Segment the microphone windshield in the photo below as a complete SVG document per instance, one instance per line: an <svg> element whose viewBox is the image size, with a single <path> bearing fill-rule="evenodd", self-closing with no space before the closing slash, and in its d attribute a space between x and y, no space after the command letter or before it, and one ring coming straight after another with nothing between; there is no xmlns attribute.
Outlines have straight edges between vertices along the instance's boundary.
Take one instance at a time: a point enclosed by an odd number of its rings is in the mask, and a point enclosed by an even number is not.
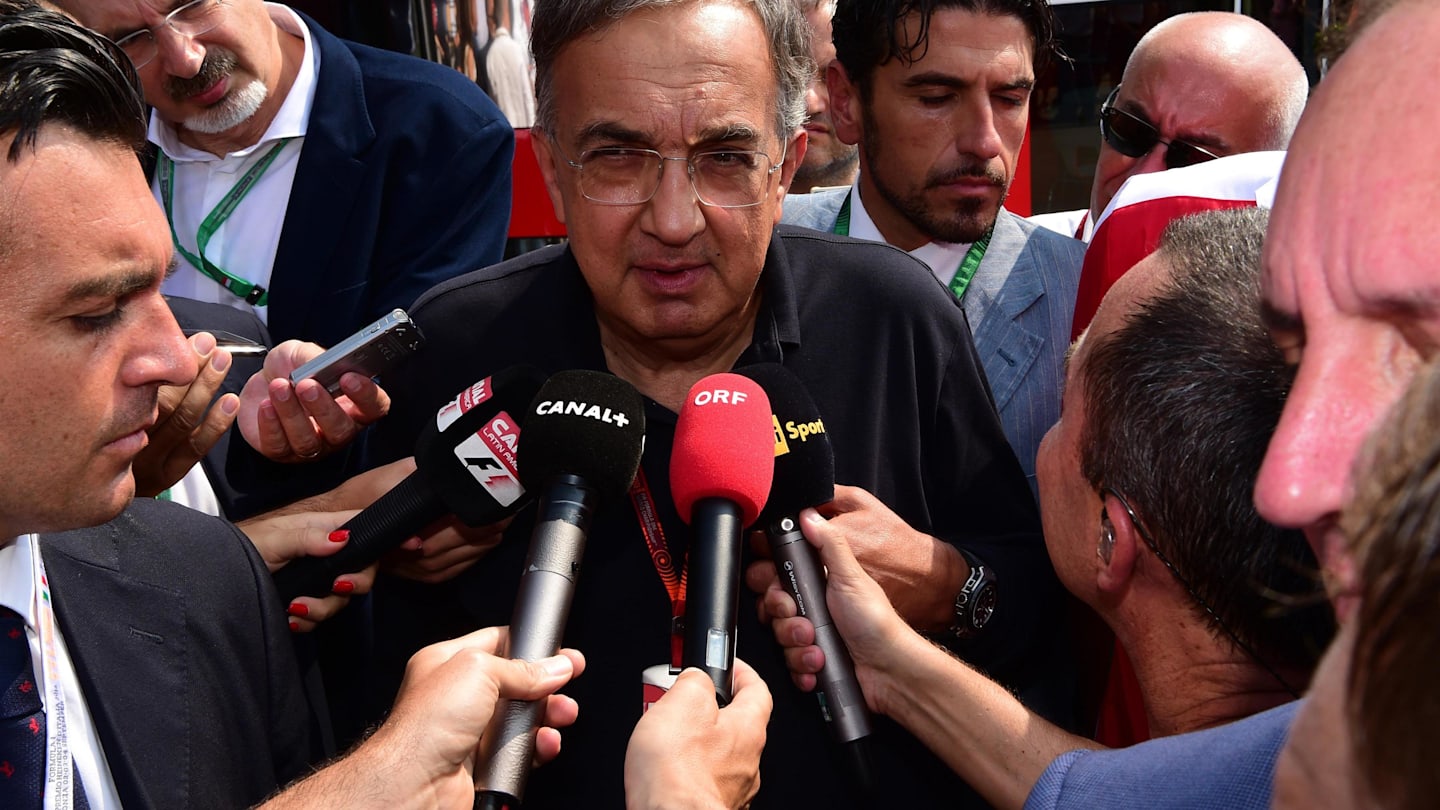
<svg viewBox="0 0 1440 810"><path fill-rule="evenodd" d="M774 436L774 478L766 505L760 517L760 524L767 525L785 516L794 516L802 509L830 502L834 497L834 462L833 451L821 414L802 382L792 371L777 363L762 363L739 368L736 372L757 382L767 394L771 405Z"/></svg>
<svg viewBox="0 0 1440 810"><path fill-rule="evenodd" d="M645 423L643 398L628 382L611 374L584 370L560 371L545 382L531 402L524 435L520 480L528 488L536 490L558 475L576 475L606 499L623 496L634 479L643 452Z"/></svg>
<svg viewBox="0 0 1440 810"><path fill-rule="evenodd" d="M491 524L519 510L524 492L517 470L517 446L527 404L544 381L544 374L532 366L515 366L474 383L437 411L435 421L426 425L417 441L415 457L418 472L462 522L474 526ZM482 497L477 483L490 498Z"/></svg>
<svg viewBox="0 0 1440 810"><path fill-rule="evenodd" d="M775 436L772 427L771 406L764 390L752 380L734 373L717 373L701 379L690 390L678 417L670 465L672 495L681 519L690 524L694 503L705 498L723 498L734 502L740 509L745 527L753 523L764 506L770 490L774 469Z"/></svg>

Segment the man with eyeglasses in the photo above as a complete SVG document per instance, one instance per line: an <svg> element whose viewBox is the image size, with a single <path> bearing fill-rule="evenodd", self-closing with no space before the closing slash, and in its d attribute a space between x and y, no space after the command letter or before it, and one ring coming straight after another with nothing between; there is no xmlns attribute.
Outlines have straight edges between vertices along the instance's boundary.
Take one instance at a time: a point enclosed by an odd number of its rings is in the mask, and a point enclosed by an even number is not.
<svg viewBox="0 0 1440 810"><path fill-rule="evenodd" d="M662 571L682 575L692 535L671 501L669 465L677 414L691 385L711 374L762 361L782 363L799 377L818 404L836 455L837 498L826 509L852 536L862 560L909 622L964 654L1051 716L1065 717L1070 693L1048 666L1059 649L1051 621L1060 592L1044 554L1035 506L990 402L962 312L922 265L891 247L776 225L787 187L805 154L804 96L813 73L795 0L658 0L636 4L607 0L556 0L536 5L531 39L537 67L536 157L569 241L454 280L427 293L410 311L427 336L427 349L386 380L393 408L366 439L370 464L410 454L419 428L443 401L485 374L515 363L609 371L634 384L647 398L645 454L632 496L602 505L594 517L565 643L585 648L589 665L568 692L585 706L585 723L567 732L565 754L532 777L524 799L528 808L618 807L624 736L640 716L642 671L671 661L681 594L669 591ZM382 576L373 606L384 671L393 679L406 654L433 635L509 619L534 517L520 512L499 543L482 549L426 548L436 559L461 559L428 586ZM820 711L810 695L776 687L756 808L868 806L834 758ZM876 772L885 774L893 805L925 809L978 803L954 773L903 730L886 723L875 732ZM737 653L777 687L788 677L767 627L747 609L740 612ZM973 572L982 570L1001 595L989 624L956 605ZM271 373L279 374L284 353L271 353Z"/></svg>
<svg viewBox="0 0 1440 810"><path fill-rule="evenodd" d="M1284 405L1288 382L1281 353L1272 345L1256 306L1266 211L1252 208L1199 215L1172 223L1158 250L1118 283L1069 359L1064 416L1048 433L1040 451L1041 506L1049 555L1067 588L1103 618L1137 666L1150 733L1157 739L1239 720L1297 699L1333 631L1333 620L1318 583L1308 573L1316 564L1301 532L1280 530L1258 517L1251 496L1265 447ZM998 808L1020 808L1052 761L1071 751L1102 747L1037 718L985 676L938 652L884 609L844 543L819 516L801 515L802 528L819 546L830 574L828 604L847 642L871 707L911 728ZM775 588L766 595L781 639L814 635L787 595ZM787 650L797 677L809 684L824 655L810 646ZM1263 771L1268 761L1247 756L1210 762L1196 773ZM1171 806L1165 802L1124 802L1112 795L1084 806ZM1199 776L1191 775L1166 790L1194 790ZM1269 764L1281 739L1272 731Z"/></svg>
<svg viewBox="0 0 1440 810"><path fill-rule="evenodd" d="M853 187L788 198L783 222L889 243L922 260L962 304L1005 432L1034 490L1035 454L1041 437L1058 416L1060 382L1083 246L1027 223L1003 209L1026 129L1036 71L1046 65L1055 50L1053 12L1044 0L937 0L873 2L840 1L832 23L836 56L828 71L832 118L840 139L859 145L861 169Z"/></svg>
<svg viewBox="0 0 1440 810"><path fill-rule="evenodd" d="M1230 154L1285 149L1306 102L1309 86L1304 69L1285 44L1267 27L1248 16L1231 12L1195 12L1168 18L1151 29L1137 44L1127 62L1120 84L1111 91L1100 109L1100 144L1088 209L1031 216L1034 223L1088 242L1099 218L1121 186L1131 176L1192 165Z"/></svg>
<svg viewBox="0 0 1440 810"><path fill-rule="evenodd" d="M478 87L451 69L412 57L339 40L297 11L257 0L59 0L55 3L88 27L116 41L135 64L153 112L148 136L156 151L151 188L166 212L177 254L177 270L162 288L166 294L255 312L276 342L294 338L332 345L393 309L408 307L420 293L442 280L501 259L506 244L514 134L507 120ZM205 476L193 474L176 492L187 504L209 501ZM281 460L293 463L329 449L323 442ZM299 477L275 477L256 484L306 486ZM250 498L249 511L275 505L272 498Z"/></svg>

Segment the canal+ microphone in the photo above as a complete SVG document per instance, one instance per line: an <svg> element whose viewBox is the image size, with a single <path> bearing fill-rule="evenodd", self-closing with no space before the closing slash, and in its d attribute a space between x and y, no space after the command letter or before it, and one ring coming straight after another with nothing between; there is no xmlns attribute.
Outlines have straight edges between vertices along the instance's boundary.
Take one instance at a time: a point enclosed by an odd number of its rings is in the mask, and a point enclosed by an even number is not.
<svg viewBox="0 0 1440 810"><path fill-rule="evenodd" d="M538 496L536 519L510 625L509 658L533 661L557 654L565 628L593 512L602 501L623 498L636 474L643 450L645 420L643 399L628 382L607 373L578 370L556 373L540 388L529 408L521 446L520 481ZM536 736L546 701L504 700L498 705L490 727L486 732L476 776L476 809L501 810L520 807L534 753Z"/></svg>

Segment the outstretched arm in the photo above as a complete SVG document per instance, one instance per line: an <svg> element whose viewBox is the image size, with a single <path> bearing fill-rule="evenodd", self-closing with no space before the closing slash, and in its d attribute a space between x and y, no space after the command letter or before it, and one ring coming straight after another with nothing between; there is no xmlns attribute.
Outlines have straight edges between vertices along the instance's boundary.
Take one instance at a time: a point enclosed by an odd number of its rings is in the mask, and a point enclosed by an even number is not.
<svg viewBox="0 0 1440 810"><path fill-rule="evenodd" d="M881 587L862 569L843 532L813 509L801 513L801 528L807 539L818 548L828 572L826 599L833 619L855 661L857 677L871 710L890 716L913 733L997 808L1020 808L1039 777L1052 760L1070 749L1103 747L1093 741L1067 733L1027 709L1011 693L914 631L892 606ZM763 563L750 571L751 586L763 585L762 609L769 617L797 685L813 689L815 673L824 665L824 655L814 643L814 630L808 619L798 617L795 604L776 579L766 583Z"/></svg>

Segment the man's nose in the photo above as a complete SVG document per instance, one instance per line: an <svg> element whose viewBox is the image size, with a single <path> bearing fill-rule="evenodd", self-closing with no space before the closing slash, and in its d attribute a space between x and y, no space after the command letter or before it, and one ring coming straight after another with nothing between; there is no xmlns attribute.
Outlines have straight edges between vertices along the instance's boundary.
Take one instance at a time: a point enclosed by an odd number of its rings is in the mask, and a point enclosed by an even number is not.
<svg viewBox="0 0 1440 810"><path fill-rule="evenodd" d="M161 25L155 32L157 52L156 58L161 64L167 74L185 79L191 78L198 74L206 53L205 48L195 37L180 33L168 25Z"/></svg>

